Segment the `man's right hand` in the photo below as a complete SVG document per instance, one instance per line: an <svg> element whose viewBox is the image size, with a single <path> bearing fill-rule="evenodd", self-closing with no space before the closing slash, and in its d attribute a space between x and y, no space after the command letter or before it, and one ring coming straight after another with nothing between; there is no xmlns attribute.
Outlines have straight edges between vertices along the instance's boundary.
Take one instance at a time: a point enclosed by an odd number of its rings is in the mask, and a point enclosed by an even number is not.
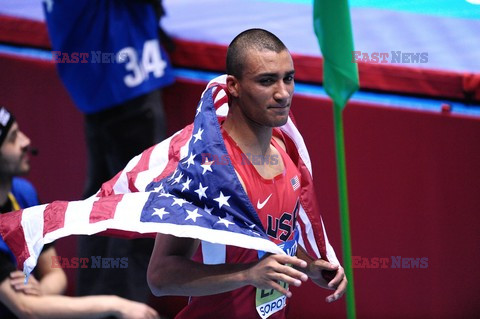
<svg viewBox="0 0 480 319"><path fill-rule="evenodd" d="M293 268L306 268L307 264L304 260L286 255L274 255L268 254L247 270L247 280L249 284L261 289L274 289L288 297L292 297L292 293L283 287L277 282L282 281L286 283L297 287L301 285L301 283L307 281L308 277L305 273Z"/></svg>

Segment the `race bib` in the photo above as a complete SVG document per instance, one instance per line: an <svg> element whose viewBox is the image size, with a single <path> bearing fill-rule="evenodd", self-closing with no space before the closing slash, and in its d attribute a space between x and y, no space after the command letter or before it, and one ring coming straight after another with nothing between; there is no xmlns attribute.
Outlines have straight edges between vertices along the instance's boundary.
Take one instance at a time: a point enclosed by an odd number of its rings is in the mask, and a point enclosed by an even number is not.
<svg viewBox="0 0 480 319"><path fill-rule="evenodd" d="M256 299L255 299L257 311L261 318L264 319L281 310L286 306L286 301L287 297L279 292L273 289L261 289L257 288L256 291ZM283 243L278 246L284 250L289 256L294 256L296 255L298 239L298 232L295 232L295 236L294 239ZM279 284L283 287L288 290L288 284L284 282L280 281ZM260 260L266 252L260 251L259 250L258 254Z"/></svg>

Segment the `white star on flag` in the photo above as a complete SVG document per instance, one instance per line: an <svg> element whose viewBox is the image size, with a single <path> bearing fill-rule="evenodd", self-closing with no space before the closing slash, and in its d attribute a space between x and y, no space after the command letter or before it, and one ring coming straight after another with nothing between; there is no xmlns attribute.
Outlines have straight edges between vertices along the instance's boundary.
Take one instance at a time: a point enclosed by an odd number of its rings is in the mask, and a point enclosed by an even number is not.
<svg viewBox="0 0 480 319"><path fill-rule="evenodd" d="M199 184L199 188L197 190L193 191L198 194L199 198L200 201L202 198L203 197L207 198L205 190L208 189L208 186L204 187L203 186L201 182Z"/></svg>
<svg viewBox="0 0 480 319"><path fill-rule="evenodd" d="M188 190L189 190L189 186L192 181L192 179L190 179L187 175L187 180L182 184L183 186L182 191L181 189L182 193L185 189Z"/></svg>
<svg viewBox="0 0 480 319"><path fill-rule="evenodd" d="M219 203L219 207L220 209L223 205L230 206L228 202L228 198L229 200L230 196L224 196L224 195L221 190L220 193L219 197L213 199Z"/></svg>
<svg viewBox="0 0 480 319"><path fill-rule="evenodd" d="M205 205L204 207L204 211L211 215L211 214L213 210L213 208L209 208L209 207Z"/></svg>
<svg viewBox="0 0 480 319"><path fill-rule="evenodd" d="M213 172L211 167L214 162L214 161L209 162L207 157L207 160L203 163L205 164L201 164L201 165L203 169L202 175L204 175L206 172L207 171Z"/></svg>
<svg viewBox="0 0 480 319"><path fill-rule="evenodd" d="M251 224L249 225L248 223L244 223L251 229L254 229L255 228L255 224Z"/></svg>
<svg viewBox="0 0 480 319"><path fill-rule="evenodd" d="M202 138L201 138L204 131L203 129L199 128L196 134L193 135L194 139L195 138L194 142L195 144L198 140L202 140Z"/></svg>
<svg viewBox="0 0 480 319"><path fill-rule="evenodd" d="M201 108L203 103L203 99L199 104L198 108L196 110L196 115L194 116L196 116L201 112Z"/></svg>
<svg viewBox="0 0 480 319"><path fill-rule="evenodd" d="M194 159L196 156L197 155L192 153L194 152L191 152L188 159L182 163L185 164L186 162L187 166L187 170L188 169L190 165L194 164Z"/></svg>
<svg viewBox="0 0 480 319"><path fill-rule="evenodd" d="M224 224L227 229L230 226L228 225L233 225L234 223L228 220L228 216L224 218L218 217L219 219L220 220L216 222L219 223Z"/></svg>
<svg viewBox="0 0 480 319"><path fill-rule="evenodd" d="M174 179L175 176L178 171L178 168L176 168L172 175L167 180L169 181L173 179Z"/></svg>
<svg viewBox="0 0 480 319"><path fill-rule="evenodd" d="M180 182L183 177L183 173L180 173L179 176L176 177L172 183L172 185L177 184L175 183L180 183Z"/></svg>
<svg viewBox="0 0 480 319"><path fill-rule="evenodd" d="M164 189L163 184L161 184L153 190L156 192L160 192L163 193L164 191Z"/></svg>
<svg viewBox="0 0 480 319"><path fill-rule="evenodd" d="M160 192L159 197L172 197L174 196L168 193L161 193Z"/></svg>
<svg viewBox="0 0 480 319"><path fill-rule="evenodd" d="M165 211L165 208L163 207L159 209L155 208L154 209L154 214L153 212L152 216L159 216L163 221L163 216L167 214L169 214L169 212Z"/></svg>
<svg viewBox="0 0 480 319"><path fill-rule="evenodd" d="M186 220L190 219L194 221L195 222L196 222L196 218L198 217L202 217L201 214L198 213L198 208L195 208L193 211L187 210L186 211L188 215L185 219Z"/></svg>
<svg viewBox="0 0 480 319"><path fill-rule="evenodd" d="M181 208L184 203L187 203L187 201L181 198L179 198L175 197L174 199L173 197L173 201L174 201L171 206L178 205L179 205Z"/></svg>

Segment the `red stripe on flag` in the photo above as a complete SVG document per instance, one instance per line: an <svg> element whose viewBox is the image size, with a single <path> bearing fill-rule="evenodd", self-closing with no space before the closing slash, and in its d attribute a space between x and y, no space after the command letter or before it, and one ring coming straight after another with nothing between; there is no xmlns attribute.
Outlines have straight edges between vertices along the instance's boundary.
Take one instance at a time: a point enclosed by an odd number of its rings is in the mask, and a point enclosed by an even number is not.
<svg viewBox="0 0 480 319"><path fill-rule="evenodd" d="M138 192L138 190L135 185L135 183L139 173L148 170L149 166L149 163L151 155L155 146L152 146L146 150L142 153L140 159L137 164L133 169L126 173L128 184L129 190L132 192Z"/></svg>
<svg viewBox="0 0 480 319"><path fill-rule="evenodd" d="M214 92L212 92L212 98L214 102L215 100L214 105L215 109L217 109L221 106L226 103L228 103L228 91L226 87L226 85L221 84L217 84L219 85L214 89ZM223 91L226 93L220 100L216 101L217 95Z"/></svg>
<svg viewBox="0 0 480 319"><path fill-rule="evenodd" d="M89 222L94 223L105 220L111 219L114 217L116 209L118 204L123 198L123 194L119 194L101 198L94 202L90 215Z"/></svg>
<svg viewBox="0 0 480 319"><path fill-rule="evenodd" d="M214 105L215 107L215 109L217 109L223 105L227 103L228 103L228 98L229 97L225 96L223 97L217 101L216 101Z"/></svg>
<svg viewBox="0 0 480 319"><path fill-rule="evenodd" d="M298 168L301 174L301 182L302 188L301 190L300 201L310 221L312 227L315 240L322 258L323 259L328 261L326 254L326 241L324 237L324 232L319 211L312 180L310 176L310 173L300 157L299 156ZM313 255L311 256L315 256L315 255L312 250Z"/></svg>
<svg viewBox="0 0 480 319"><path fill-rule="evenodd" d="M313 257L317 255L316 254L313 249L307 236L305 222L304 224L300 217L297 221L300 224L301 228L301 233L304 243L305 247L304 247L306 251L309 255Z"/></svg>
<svg viewBox="0 0 480 319"><path fill-rule="evenodd" d="M0 224L0 230L3 235L3 239L7 245L16 257L18 265L23 265L24 261L30 256L24 235L23 228L21 224L23 210L19 210L11 213L1 215Z"/></svg>
<svg viewBox="0 0 480 319"><path fill-rule="evenodd" d="M326 241L324 237L323 227L321 221L321 217L319 211L312 178L310 172L299 155L295 144L291 138L278 130L274 130L274 135L281 135L286 146L287 152L290 156L292 160L296 165L300 173L300 181L301 187L300 202L306 213L311 224L315 241L321 255L320 257L328 261L326 254ZM310 244L305 234L301 233L305 243L305 248L311 256L316 256L316 255ZM304 232L306 227L301 227Z"/></svg>
<svg viewBox="0 0 480 319"><path fill-rule="evenodd" d="M65 217L65 213L68 206L68 202L64 201L56 201L47 205L44 211L44 219L43 236L51 232L64 227Z"/></svg>
<svg viewBox="0 0 480 319"><path fill-rule="evenodd" d="M190 124L183 129L180 133L173 137L170 143L168 153L168 162L164 169L160 175L154 179L155 182L161 180L171 174L177 167L180 160L180 150L188 141L192 134L193 128L193 124Z"/></svg>

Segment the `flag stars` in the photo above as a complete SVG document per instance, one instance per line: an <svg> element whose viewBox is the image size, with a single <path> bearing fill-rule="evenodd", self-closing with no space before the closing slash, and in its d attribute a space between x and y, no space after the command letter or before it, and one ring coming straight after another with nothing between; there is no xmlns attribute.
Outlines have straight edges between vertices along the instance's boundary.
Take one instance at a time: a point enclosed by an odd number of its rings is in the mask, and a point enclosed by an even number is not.
<svg viewBox="0 0 480 319"><path fill-rule="evenodd" d="M172 183L172 185L173 185L177 183L181 183L180 182L183 177L183 173L180 173L174 180Z"/></svg>
<svg viewBox="0 0 480 319"><path fill-rule="evenodd" d="M224 218L218 217L219 219L220 220L216 222L222 224L227 228L230 226L228 225L233 225L234 223L228 219L231 219L228 215Z"/></svg>
<svg viewBox="0 0 480 319"><path fill-rule="evenodd" d="M187 179L183 184L182 183L183 187L181 191L183 192L185 190L189 190L189 186L192 181L192 179L190 179L187 175Z"/></svg>
<svg viewBox="0 0 480 319"><path fill-rule="evenodd" d="M203 129L199 128L196 134L192 136L195 138L195 139L193 143L195 143L199 140L202 140L202 138L201 138L204 131Z"/></svg>
<svg viewBox="0 0 480 319"><path fill-rule="evenodd" d="M250 224L245 223L245 225L246 225L251 229L253 230L254 229L256 225L254 224L248 225Z"/></svg>
<svg viewBox="0 0 480 319"><path fill-rule="evenodd" d="M212 163L213 165L214 161L208 161L208 157L207 160L202 164L201 165L203 169L202 175L203 175L208 171L212 172Z"/></svg>
<svg viewBox="0 0 480 319"><path fill-rule="evenodd" d="M163 184L161 183L160 185L155 188L154 187L154 192L159 192L163 193L165 192Z"/></svg>
<svg viewBox="0 0 480 319"><path fill-rule="evenodd" d="M248 223L244 222L245 225L249 227L249 231L256 236L261 236L254 230L256 226L256 225L252 223L252 224L249 225Z"/></svg>
<svg viewBox="0 0 480 319"><path fill-rule="evenodd" d="M187 169L188 169L190 165L194 164L194 159L196 156L197 155L192 153L194 152L191 152L188 159L182 163L187 165Z"/></svg>
<svg viewBox="0 0 480 319"><path fill-rule="evenodd" d="M168 178L168 182L169 181L175 178L176 173L177 175L178 169L179 168L176 168L172 175Z"/></svg>
<svg viewBox="0 0 480 319"><path fill-rule="evenodd" d="M213 210L213 208L209 208L209 207L205 205L204 207L204 211L208 213L210 216Z"/></svg>
<svg viewBox="0 0 480 319"><path fill-rule="evenodd" d="M165 211L165 208L161 207L163 208L157 209L159 208L154 208L154 212L153 212L152 216L159 216L161 220L163 220L163 216L167 214L171 214L169 212Z"/></svg>
<svg viewBox="0 0 480 319"><path fill-rule="evenodd" d="M193 211L187 210L186 211L188 215L185 219L186 220L192 219L195 223L198 217L202 217L201 214L198 213L198 208L195 208Z"/></svg>
<svg viewBox="0 0 480 319"><path fill-rule="evenodd" d="M202 198L203 197L207 198L206 193L207 188L208 190L208 186L203 187L202 183L200 181L199 186L200 187L196 190L194 192L198 194L199 198L200 201Z"/></svg>
<svg viewBox="0 0 480 319"><path fill-rule="evenodd" d="M166 198L170 197L174 196L168 193L161 193L157 196L162 197L168 197Z"/></svg>
<svg viewBox="0 0 480 319"><path fill-rule="evenodd" d="M201 108L203 103L203 99L199 104L198 108L196 110L196 115L194 116L196 116L201 112Z"/></svg>
<svg viewBox="0 0 480 319"><path fill-rule="evenodd" d="M187 201L181 198L179 198L175 197L174 199L173 197L173 204L172 202L171 206L177 205L181 207L182 207L183 204L187 203Z"/></svg>
<svg viewBox="0 0 480 319"><path fill-rule="evenodd" d="M230 196L225 196L220 190L220 194L219 197L213 199L219 203L219 207L220 209L223 205L230 206L228 202Z"/></svg>

